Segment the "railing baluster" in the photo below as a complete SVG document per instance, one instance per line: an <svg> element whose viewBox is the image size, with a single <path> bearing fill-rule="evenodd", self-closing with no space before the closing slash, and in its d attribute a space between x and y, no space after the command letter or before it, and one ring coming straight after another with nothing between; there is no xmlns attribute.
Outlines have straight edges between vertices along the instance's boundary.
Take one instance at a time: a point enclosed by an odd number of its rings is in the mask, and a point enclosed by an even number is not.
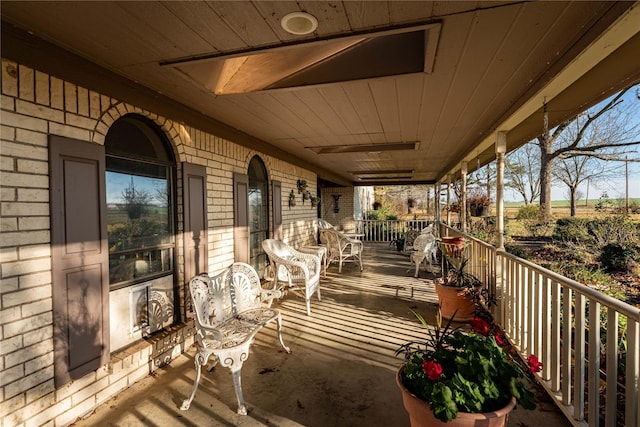
<svg viewBox="0 0 640 427"><path fill-rule="evenodd" d="M600 383L600 348L601 344L600 337L600 313L601 307L599 302L591 300L589 302L589 316L588 361L588 422L590 427L599 427L600 397L599 387Z"/></svg>
<svg viewBox="0 0 640 427"><path fill-rule="evenodd" d="M608 306L607 313L606 355L606 398L605 421L605 426L612 426L616 425L617 411L618 401L617 397L618 363L619 352L618 325L618 312Z"/></svg>
<svg viewBox="0 0 640 427"><path fill-rule="evenodd" d="M534 295L535 309L534 311L535 315L535 330L533 331L534 335L534 354L538 355L542 355L543 323L543 313L544 307L542 294L543 288L543 278L541 273L534 271L535 279L535 291Z"/></svg>
<svg viewBox="0 0 640 427"><path fill-rule="evenodd" d="M554 392L559 392L561 385L561 302L561 288L560 283L555 280L552 280L551 289L552 297L552 304L551 308L552 312L552 332L551 365L551 390Z"/></svg>
<svg viewBox="0 0 640 427"><path fill-rule="evenodd" d="M562 312L562 350L561 352L562 384L561 388L563 405L571 405L571 392L572 374L571 370L572 362L572 315L571 311L572 299L572 289L565 287L562 290L562 299L563 303Z"/></svg>
<svg viewBox="0 0 640 427"><path fill-rule="evenodd" d="M638 395L639 353L639 328L638 319L627 318L627 327L628 331L627 338L626 370L625 379L625 426L636 426L640 425L640 419L638 415L639 393Z"/></svg>
<svg viewBox="0 0 640 427"><path fill-rule="evenodd" d="M542 378L548 381L550 378L550 368L549 363L551 358L552 321L550 279L544 275L542 278L541 290L542 300L542 331L541 335L542 347L539 355L543 363L543 371L541 374Z"/></svg>
<svg viewBox="0 0 640 427"><path fill-rule="evenodd" d="M574 384L574 418L579 421L584 420L584 401L585 379L584 369L585 365L585 297L583 294L576 292L575 301L575 328L574 333L575 337L574 360L574 375L575 379Z"/></svg>
<svg viewBox="0 0 640 427"><path fill-rule="evenodd" d="M535 313L536 309L535 300L535 289L536 287L534 271L531 269L527 268L527 289L525 311L527 314L527 319L525 327L525 336L526 348L525 353L530 354L535 353L535 325L536 327L535 318Z"/></svg>

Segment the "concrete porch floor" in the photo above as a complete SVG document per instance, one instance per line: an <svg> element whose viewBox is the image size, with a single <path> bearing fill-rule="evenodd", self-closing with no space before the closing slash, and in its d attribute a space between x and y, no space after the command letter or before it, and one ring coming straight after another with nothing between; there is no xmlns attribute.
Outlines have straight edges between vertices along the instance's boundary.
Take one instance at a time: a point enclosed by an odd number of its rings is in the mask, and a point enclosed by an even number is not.
<svg viewBox="0 0 640 427"><path fill-rule="evenodd" d="M236 415L237 405L229 369L218 366L210 372L203 370L198 391L188 411L180 411L181 402L190 394L195 374L193 359L196 348L192 347L169 365L157 371L99 407L91 416L72 424L76 426L312 426L408 426L409 422L394 376L403 359L393 356L399 345L411 339L424 339L424 332L409 309L417 310L432 319L436 311L437 297L431 281L433 276L422 269L419 278L415 278L407 257L384 244L366 243L364 254L365 271L361 272L354 264L347 264L339 275L335 264L330 267L326 278L321 279L322 302L312 298L312 316L307 318L304 299L291 294L273 305L283 313L283 339L293 352L287 355L278 344L275 326L271 325L259 333L242 370L243 393L250 412L247 416ZM548 397L539 392L538 407L534 412L518 408L509 416L510 427L560 426L571 425Z"/></svg>

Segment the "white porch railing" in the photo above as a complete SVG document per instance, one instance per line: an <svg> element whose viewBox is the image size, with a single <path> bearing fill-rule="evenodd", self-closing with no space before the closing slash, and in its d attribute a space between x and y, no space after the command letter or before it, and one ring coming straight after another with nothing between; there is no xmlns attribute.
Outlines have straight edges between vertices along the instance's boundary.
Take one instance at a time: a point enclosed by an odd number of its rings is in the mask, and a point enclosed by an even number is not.
<svg viewBox="0 0 640 427"><path fill-rule="evenodd" d="M640 426L640 396L638 392L640 366L640 309L632 306L544 268L495 248L466 234L471 241L469 269L487 285L490 295L498 301L494 311L495 319L524 358L533 353L543 362L543 369L539 374L540 382L573 424L583 426ZM457 230L441 225L441 235L463 235ZM618 381L624 372L624 384Z"/></svg>
<svg viewBox="0 0 640 427"><path fill-rule="evenodd" d="M360 240L372 242L391 242L399 238L403 237L406 232L410 230L422 230L435 221L428 220L355 220L355 232L364 235Z"/></svg>

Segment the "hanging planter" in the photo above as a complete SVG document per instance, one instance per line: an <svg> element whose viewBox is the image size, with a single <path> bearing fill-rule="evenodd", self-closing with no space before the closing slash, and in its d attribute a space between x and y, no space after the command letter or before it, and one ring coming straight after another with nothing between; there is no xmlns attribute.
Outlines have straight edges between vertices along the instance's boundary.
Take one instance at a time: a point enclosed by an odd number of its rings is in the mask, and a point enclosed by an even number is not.
<svg viewBox="0 0 640 427"><path fill-rule="evenodd" d="M297 180L297 185L298 193L304 194L307 188L307 184L306 180Z"/></svg>
<svg viewBox="0 0 640 427"><path fill-rule="evenodd" d="M374 201L373 204L373 210L378 210L380 209L382 205L381 202L377 201Z"/></svg>
<svg viewBox="0 0 640 427"><path fill-rule="evenodd" d="M291 190L290 194L289 195L289 206L290 208L296 206L296 197L294 191L295 190Z"/></svg>
<svg viewBox="0 0 640 427"><path fill-rule="evenodd" d="M320 202L320 197L317 197L311 196L310 200L311 202L311 207L317 207Z"/></svg>

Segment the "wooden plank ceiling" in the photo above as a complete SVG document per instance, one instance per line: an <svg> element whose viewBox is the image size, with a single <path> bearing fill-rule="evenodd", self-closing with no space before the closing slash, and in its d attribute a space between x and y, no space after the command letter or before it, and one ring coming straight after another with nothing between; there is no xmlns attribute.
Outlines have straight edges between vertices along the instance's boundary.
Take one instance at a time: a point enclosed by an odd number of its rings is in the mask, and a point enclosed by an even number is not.
<svg viewBox="0 0 640 427"><path fill-rule="evenodd" d="M210 1L38 2L2 1L3 30L22 31L44 40L174 102L197 116L225 126L225 135L243 144L260 149L270 148L271 154L315 170L322 178L341 184L433 183L456 171L461 160L470 160L470 169L493 158L495 131L506 130L509 150L540 134L542 98L548 100L552 123L572 115L612 93L640 79L640 22L637 2L380 1ZM306 11L318 19L317 31L305 36L289 34L281 27L280 18L294 11ZM402 71L400 61L413 53L392 56L393 51L421 41L423 71ZM379 34L395 34L427 28L422 36L391 45L391 51L384 50ZM19 61L25 52L3 41L3 55ZM356 54L355 47L364 45L363 40L376 46L377 57ZM132 89L128 102L145 102ZM614 67L606 62L611 58L618 58ZM607 49L598 48L607 36ZM38 53L27 58L37 63ZM554 110L554 101L563 108Z"/></svg>

